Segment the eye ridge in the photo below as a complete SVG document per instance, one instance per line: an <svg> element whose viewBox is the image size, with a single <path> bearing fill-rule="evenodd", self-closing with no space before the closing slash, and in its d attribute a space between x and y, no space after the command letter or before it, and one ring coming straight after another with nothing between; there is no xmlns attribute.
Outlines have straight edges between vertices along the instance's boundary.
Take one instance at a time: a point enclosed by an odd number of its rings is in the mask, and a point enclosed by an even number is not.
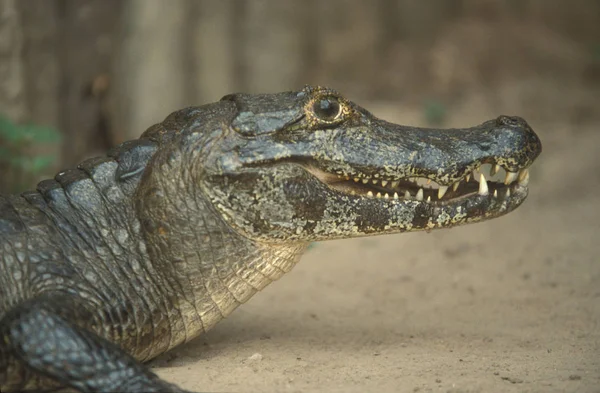
<svg viewBox="0 0 600 393"><path fill-rule="evenodd" d="M336 120L340 116L342 112L342 106L337 98L333 97L324 97L317 99L313 102L312 109L317 118L324 121L329 122Z"/></svg>

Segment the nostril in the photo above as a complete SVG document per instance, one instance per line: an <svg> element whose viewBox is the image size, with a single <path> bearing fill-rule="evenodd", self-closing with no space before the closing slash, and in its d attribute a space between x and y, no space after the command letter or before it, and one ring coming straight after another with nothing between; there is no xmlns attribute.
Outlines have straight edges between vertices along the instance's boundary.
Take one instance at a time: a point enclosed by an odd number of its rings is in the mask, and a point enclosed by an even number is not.
<svg viewBox="0 0 600 393"><path fill-rule="evenodd" d="M479 149L484 152L490 151L492 148L493 147L491 143L483 142L478 144Z"/></svg>
<svg viewBox="0 0 600 393"><path fill-rule="evenodd" d="M496 120L497 124L500 126L521 126L526 124L525 120L520 117L516 116L512 116L500 115Z"/></svg>

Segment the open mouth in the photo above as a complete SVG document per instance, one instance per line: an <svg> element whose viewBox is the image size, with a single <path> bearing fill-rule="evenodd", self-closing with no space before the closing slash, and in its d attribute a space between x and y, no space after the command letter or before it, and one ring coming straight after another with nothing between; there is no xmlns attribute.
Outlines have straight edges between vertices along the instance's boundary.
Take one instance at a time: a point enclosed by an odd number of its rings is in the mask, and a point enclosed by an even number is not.
<svg viewBox="0 0 600 393"><path fill-rule="evenodd" d="M314 167L308 168L310 172L331 188L344 193L365 198L378 198L392 200L411 200L422 201L438 205L444 205L475 196L490 196L496 198L508 199L518 186L526 188L529 181L529 173L527 167L517 172L511 172L496 164L483 164L472 171L468 171L457 181L450 185L443 185L430 178L417 176L398 179L389 179L377 174L373 176L358 175L354 177L326 172Z"/></svg>

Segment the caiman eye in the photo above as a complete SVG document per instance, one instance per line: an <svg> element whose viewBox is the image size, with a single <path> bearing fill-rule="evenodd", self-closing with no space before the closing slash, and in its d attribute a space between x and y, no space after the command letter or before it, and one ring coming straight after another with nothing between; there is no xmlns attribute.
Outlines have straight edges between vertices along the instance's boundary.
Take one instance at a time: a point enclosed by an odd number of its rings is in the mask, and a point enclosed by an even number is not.
<svg viewBox="0 0 600 393"><path fill-rule="evenodd" d="M316 100L313 105L313 111L316 116L321 120L329 122L336 120L340 115L342 111L342 108L338 100L334 97L327 97Z"/></svg>

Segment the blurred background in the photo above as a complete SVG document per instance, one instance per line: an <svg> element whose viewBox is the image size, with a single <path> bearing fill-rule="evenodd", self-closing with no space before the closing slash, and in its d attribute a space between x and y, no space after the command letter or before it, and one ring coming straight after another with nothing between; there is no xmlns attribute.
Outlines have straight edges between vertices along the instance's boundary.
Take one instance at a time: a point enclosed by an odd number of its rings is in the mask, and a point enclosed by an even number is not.
<svg viewBox="0 0 600 393"><path fill-rule="evenodd" d="M600 0L13 0L0 0L0 193L31 190L38 181L138 135L176 109L215 101L227 93L296 90L307 84L329 85L383 119L404 124L444 127L468 127L503 114L524 116L541 138L544 151L531 169L531 195L521 209L501 219L447 231L325 242L311 249L292 274L287 275L205 336L155 361L161 375L194 391L417 392L599 393L600 377L600 264L598 258L600 176ZM265 361L252 361L257 353Z"/></svg>
<svg viewBox="0 0 600 393"><path fill-rule="evenodd" d="M270 92L300 89L306 84L323 84L334 88L378 114L398 122L440 125L470 125L465 121L482 121L500 114L519 114L534 123L565 122L575 126L599 121L598 99L600 88L600 0L324 0L0 0L0 192L14 192L33 187L36 182L62 168L73 166L89 156L103 154L109 147L136 136L178 108L212 102L231 92Z"/></svg>

